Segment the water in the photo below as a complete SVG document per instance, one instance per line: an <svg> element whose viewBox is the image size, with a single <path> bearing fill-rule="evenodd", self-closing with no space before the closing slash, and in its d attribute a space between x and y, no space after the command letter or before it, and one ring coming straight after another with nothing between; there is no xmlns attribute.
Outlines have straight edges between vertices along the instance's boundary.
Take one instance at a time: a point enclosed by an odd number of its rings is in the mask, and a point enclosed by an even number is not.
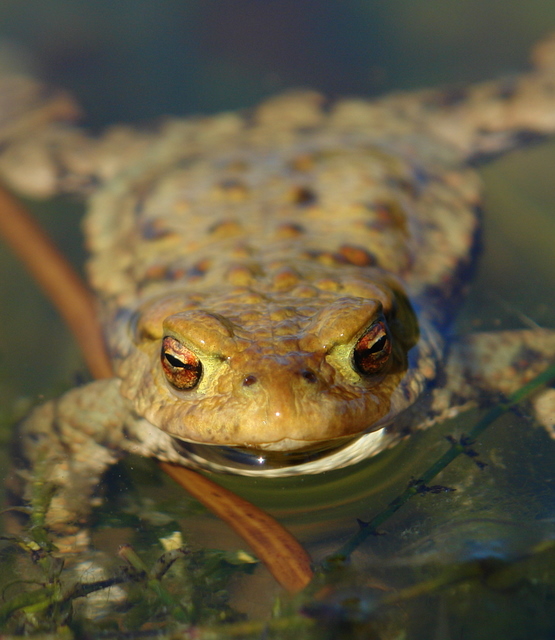
<svg viewBox="0 0 555 640"><path fill-rule="evenodd" d="M429 1L425 3L387 2L263 2L257 0L214 3L188 2L141 3L75 2L44 3L30 0L24 10L14 3L0 4L0 32L28 47L49 78L78 92L95 128L117 121L151 120L163 113L182 114L248 106L263 96L293 86L312 86L332 95L372 95L386 90L481 79L522 68L528 46L555 23L555 7L548 3ZM550 638L555 632L555 617L550 612L555 592L555 558L548 541L553 538L555 444L524 416L509 414L489 429L475 447L488 466L483 471L467 456L454 462L436 482L455 491L417 497L382 527L387 535L371 538L355 556L356 573L345 576L338 590L319 603L319 617L345 615L345 596L355 603L357 623L345 626L345 637L413 638L417 639ZM531 320L545 327L555 327L553 249L555 231L553 170L555 143L513 153L482 169L486 185L485 250L476 279L458 323L459 330L521 327ZM444 435L467 432L478 416L474 412L414 438L373 461L322 476L274 481L227 477L219 480L242 496L266 508L288 526L318 560L339 547L357 529L356 518L367 519L380 510L446 449ZM69 335L14 261L2 250L0 257L0 413L4 423L41 395L52 396L73 385L83 368ZM111 501L99 516L94 542L111 555L121 542L131 542L149 563L162 551L157 539L180 526L195 546L234 550L245 546L226 527L198 508L148 462L133 460L110 475ZM267 617L278 589L263 569L233 581L232 604L255 619ZM77 248L79 203L41 204L36 211L77 265L83 260ZM446 585L386 609L374 628L365 615L377 594L389 593L440 578ZM18 569L11 555L3 558L16 577ZM474 580L457 581L464 571L476 571ZM0 462L7 469L8 457L5 447Z"/></svg>

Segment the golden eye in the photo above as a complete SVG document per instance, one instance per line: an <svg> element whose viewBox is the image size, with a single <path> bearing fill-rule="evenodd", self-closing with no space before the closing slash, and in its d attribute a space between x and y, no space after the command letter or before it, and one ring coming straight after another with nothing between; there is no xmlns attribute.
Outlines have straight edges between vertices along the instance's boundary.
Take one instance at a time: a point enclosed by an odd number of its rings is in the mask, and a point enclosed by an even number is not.
<svg viewBox="0 0 555 640"><path fill-rule="evenodd" d="M370 375L380 372L388 361L391 351L391 342L386 323L382 320L373 324L363 336L359 340L353 350L353 364L355 369L362 375Z"/></svg>
<svg viewBox="0 0 555 640"><path fill-rule="evenodd" d="M173 337L168 336L163 339L161 354L161 361L164 374L171 385L180 390L185 390L192 389L199 383L202 373L202 365L200 359L189 349Z"/></svg>

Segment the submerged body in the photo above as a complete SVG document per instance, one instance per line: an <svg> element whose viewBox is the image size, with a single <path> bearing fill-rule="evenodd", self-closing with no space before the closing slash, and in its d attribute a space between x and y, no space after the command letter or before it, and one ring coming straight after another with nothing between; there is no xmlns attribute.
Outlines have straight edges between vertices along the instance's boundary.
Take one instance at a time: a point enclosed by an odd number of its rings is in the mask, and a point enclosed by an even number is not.
<svg viewBox="0 0 555 640"><path fill-rule="evenodd" d="M51 525L62 526L88 510L81 497L92 492L105 468L128 451L182 464L254 475L313 473L350 464L379 451L411 432L476 402L485 392L509 391L542 369L555 352L553 331L478 336L452 345L447 359L442 336L461 296L475 257L479 228L480 182L469 164L474 158L507 150L532 136L555 131L554 42L548 42L537 50L535 71L507 81L486 83L461 91L428 91L368 101L348 100L329 106L315 93L288 94L266 102L252 112L169 122L155 135L118 128L95 141L68 125L56 123L66 98L21 92L17 114L23 124L0 127L5 145L0 161L0 172L13 187L39 196L66 190L92 194L85 224L91 284L97 293L116 377L87 385L37 409L21 428L21 449L32 466L44 463L47 477L59 487L49 516ZM492 365L491 352L502 347L503 353ZM554 416L548 409L544 423L551 424Z"/></svg>

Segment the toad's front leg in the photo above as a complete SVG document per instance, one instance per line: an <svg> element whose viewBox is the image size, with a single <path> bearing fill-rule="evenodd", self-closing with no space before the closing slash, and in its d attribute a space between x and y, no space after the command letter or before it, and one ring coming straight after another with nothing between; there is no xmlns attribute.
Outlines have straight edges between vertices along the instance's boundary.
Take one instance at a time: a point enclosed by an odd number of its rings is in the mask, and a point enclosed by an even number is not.
<svg viewBox="0 0 555 640"><path fill-rule="evenodd" d="M86 525L103 473L127 451L168 460L181 458L174 452L169 438L153 426L137 418L130 412L126 400L119 394L119 379L96 381L70 391L58 399L50 401L36 408L21 424L16 434L18 469L16 473L15 492L31 501L36 481L50 484L55 488L46 516L46 526L64 539L66 547L77 549L88 545Z"/></svg>
<svg viewBox="0 0 555 640"><path fill-rule="evenodd" d="M544 371L555 360L555 331L550 329L525 329L471 334L453 342L441 379L428 396L428 414L421 424L428 426L442 420L453 417L464 410L511 395ZM535 419L546 428L550 436L555 439L555 389L549 387L545 389L539 389L529 400Z"/></svg>

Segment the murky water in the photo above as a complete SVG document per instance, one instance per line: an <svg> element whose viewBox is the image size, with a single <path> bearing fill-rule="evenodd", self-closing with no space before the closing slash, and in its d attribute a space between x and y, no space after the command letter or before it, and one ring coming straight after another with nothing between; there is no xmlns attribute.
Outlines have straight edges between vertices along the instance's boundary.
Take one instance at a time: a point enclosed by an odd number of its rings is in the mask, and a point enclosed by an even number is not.
<svg viewBox="0 0 555 640"><path fill-rule="evenodd" d="M118 11L110 3L60 2L58 15L38 1L26 2L26 15L13 3L0 4L0 22L8 35L32 49L49 77L79 92L95 127L119 120L151 119L162 113L180 114L249 105L264 95L293 86L314 86L332 94L373 94L379 91L445 82L475 80L522 68L528 46L550 26L555 28L555 7L548 3L430 1L425 3L331 2L261 2L257 0L215 3L179 2L121 4ZM436 481L453 491L415 498L383 526L384 535L370 538L354 556L354 573L346 575L338 591L320 602L318 616L327 620L345 615L345 598L356 601L355 622L334 628L335 637L440 639L547 638L555 636L555 554L549 545L555 534L555 444L524 415L510 413L494 424L475 446L487 468L481 469L467 456L455 461ZM485 248L476 279L458 322L457 330L513 328L533 323L555 328L553 247L555 243L554 184L555 142L510 154L481 170L486 183ZM445 435L467 433L479 415L475 412L422 434L369 462L321 476L279 480L221 477L218 481L268 510L290 528L317 560L338 548L357 528L357 519L369 519L404 489L412 477L418 477L446 448ZM69 334L14 261L0 249L0 415L3 425L41 395L52 396L73 385L84 370ZM214 518L202 511L149 462L132 460L109 476L110 502L99 514L94 543L111 555L122 542L130 542L149 562L163 551L157 539L180 527L196 548L238 549L245 544ZM253 575L236 578L232 584L232 605L256 619L267 617L279 590L262 568ZM82 261L76 221L81 212L79 203L56 202L35 207L38 214L77 264ZM386 610L374 626L369 612L376 593L393 593L435 580L444 582ZM1 468L8 469L7 429L2 430ZM5 565L19 577L16 559L4 554Z"/></svg>

